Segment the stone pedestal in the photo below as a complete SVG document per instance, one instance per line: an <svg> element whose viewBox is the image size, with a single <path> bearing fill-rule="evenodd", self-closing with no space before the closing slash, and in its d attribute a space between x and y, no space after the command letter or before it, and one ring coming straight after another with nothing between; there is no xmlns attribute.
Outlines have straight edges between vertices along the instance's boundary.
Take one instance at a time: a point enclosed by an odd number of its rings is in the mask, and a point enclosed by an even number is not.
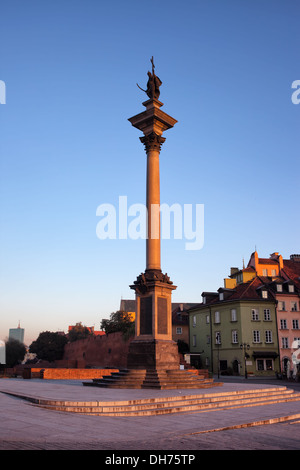
<svg viewBox="0 0 300 470"><path fill-rule="evenodd" d="M128 369L164 370L179 370L179 358L177 345L174 341L152 340L147 341L145 340L133 340L130 345L127 365Z"/></svg>
<svg viewBox="0 0 300 470"><path fill-rule="evenodd" d="M136 293L136 334L134 339L130 344L127 366L128 368L147 369L166 369L170 370L179 368L179 357L177 344L172 339L172 318L171 295L172 291L176 288L170 280L168 276L159 270L149 270L140 275L131 287Z"/></svg>

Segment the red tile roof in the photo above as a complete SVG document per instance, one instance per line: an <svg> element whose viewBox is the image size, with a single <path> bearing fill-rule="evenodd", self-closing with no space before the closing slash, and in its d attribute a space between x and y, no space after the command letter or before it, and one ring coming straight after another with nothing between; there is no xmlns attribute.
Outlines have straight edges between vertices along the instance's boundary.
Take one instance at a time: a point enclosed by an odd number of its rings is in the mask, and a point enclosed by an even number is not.
<svg viewBox="0 0 300 470"><path fill-rule="evenodd" d="M258 260L260 265L261 264L265 264L274 265L278 266L278 261L273 259L265 258L260 258Z"/></svg>
<svg viewBox="0 0 300 470"><path fill-rule="evenodd" d="M299 289L300 287L300 262L296 262L292 260L283 260L283 272L286 276L286 277L290 279L296 284Z"/></svg>

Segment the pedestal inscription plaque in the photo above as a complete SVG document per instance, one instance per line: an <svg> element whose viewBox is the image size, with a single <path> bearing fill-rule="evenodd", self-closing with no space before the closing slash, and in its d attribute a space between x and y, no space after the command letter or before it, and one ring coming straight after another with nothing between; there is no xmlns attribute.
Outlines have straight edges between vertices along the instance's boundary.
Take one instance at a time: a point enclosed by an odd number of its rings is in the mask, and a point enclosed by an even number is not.
<svg viewBox="0 0 300 470"><path fill-rule="evenodd" d="M162 297L158 297L157 300L157 315L158 319L157 326L158 334L167 334L167 314L168 316L167 309L167 299Z"/></svg>
<svg viewBox="0 0 300 470"><path fill-rule="evenodd" d="M146 334L152 335L152 298L151 296L149 297L141 297L140 300L140 334L143 335L148 335Z"/></svg>

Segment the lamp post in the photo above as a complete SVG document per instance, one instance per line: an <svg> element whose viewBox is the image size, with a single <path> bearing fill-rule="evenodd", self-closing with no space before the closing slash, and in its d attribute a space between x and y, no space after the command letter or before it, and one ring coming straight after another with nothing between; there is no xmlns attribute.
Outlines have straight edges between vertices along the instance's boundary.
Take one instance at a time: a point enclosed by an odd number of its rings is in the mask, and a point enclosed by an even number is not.
<svg viewBox="0 0 300 470"><path fill-rule="evenodd" d="M246 343L241 343L240 346L241 350L243 350L244 358L245 375L245 379L247 379L247 374L246 361L248 354L247 356L246 350L249 350L250 349L250 345Z"/></svg>
<svg viewBox="0 0 300 470"><path fill-rule="evenodd" d="M221 340L221 336L220 332L217 332L216 335L217 354L217 360L218 374L218 378L219 380L220 372L220 361L219 357L220 351Z"/></svg>

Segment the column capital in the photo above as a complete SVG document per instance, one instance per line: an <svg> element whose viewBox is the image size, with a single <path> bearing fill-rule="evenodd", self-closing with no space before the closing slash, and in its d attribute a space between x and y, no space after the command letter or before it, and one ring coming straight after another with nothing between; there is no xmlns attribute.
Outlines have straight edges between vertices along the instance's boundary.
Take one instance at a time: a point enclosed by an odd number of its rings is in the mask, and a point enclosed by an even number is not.
<svg viewBox="0 0 300 470"><path fill-rule="evenodd" d="M148 152L152 150L156 150L160 151L161 150L161 146L165 141L166 139L160 135L159 135L154 132L151 133L142 137L140 137L140 141L144 144L146 153L148 154Z"/></svg>

